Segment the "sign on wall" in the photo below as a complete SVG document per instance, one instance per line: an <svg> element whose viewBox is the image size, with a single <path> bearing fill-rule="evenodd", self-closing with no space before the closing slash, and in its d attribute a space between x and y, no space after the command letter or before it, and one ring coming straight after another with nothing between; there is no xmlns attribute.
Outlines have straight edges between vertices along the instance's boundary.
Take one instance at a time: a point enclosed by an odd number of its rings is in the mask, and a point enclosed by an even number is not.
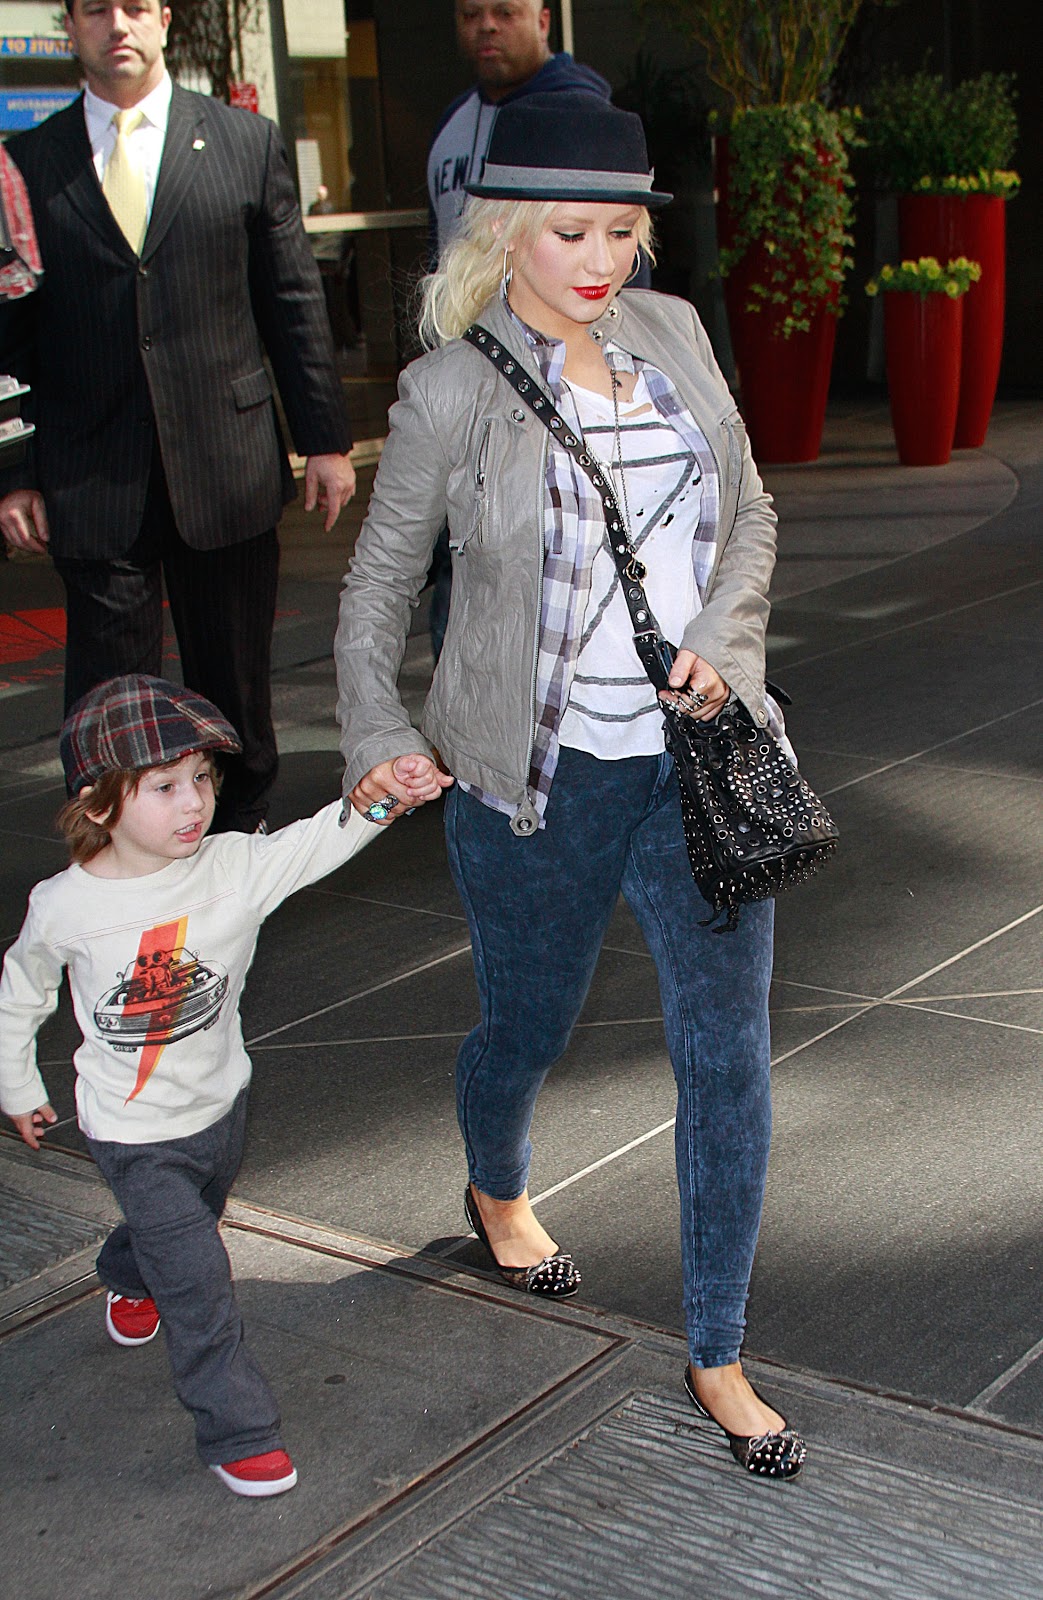
<svg viewBox="0 0 1043 1600"><path fill-rule="evenodd" d="M346 39L345 10L343 0L283 0L288 55L298 58L339 58L346 56Z"/></svg>
<svg viewBox="0 0 1043 1600"><path fill-rule="evenodd" d="M22 131L36 126L54 113L62 109L76 99L78 91L74 90L0 90L0 131L7 132Z"/></svg>
<svg viewBox="0 0 1043 1600"><path fill-rule="evenodd" d="M71 60L74 53L67 38L22 35L10 36L0 35L0 57L14 58L28 60Z"/></svg>

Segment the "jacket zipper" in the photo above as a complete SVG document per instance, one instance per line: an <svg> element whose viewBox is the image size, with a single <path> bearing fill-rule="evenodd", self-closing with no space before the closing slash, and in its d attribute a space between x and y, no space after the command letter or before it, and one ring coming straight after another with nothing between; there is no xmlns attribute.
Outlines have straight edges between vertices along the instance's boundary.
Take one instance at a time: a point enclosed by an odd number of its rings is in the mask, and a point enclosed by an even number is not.
<svg viewBox="0 0 1043 1600"><path fill-rule="evenodd" d="M491 428L491 419L485 419L479 446L475 474L475 489L478 506L474 531L479 542L483 543L484 524L487 501L486 483L487 479L487 465Z"/></svg>

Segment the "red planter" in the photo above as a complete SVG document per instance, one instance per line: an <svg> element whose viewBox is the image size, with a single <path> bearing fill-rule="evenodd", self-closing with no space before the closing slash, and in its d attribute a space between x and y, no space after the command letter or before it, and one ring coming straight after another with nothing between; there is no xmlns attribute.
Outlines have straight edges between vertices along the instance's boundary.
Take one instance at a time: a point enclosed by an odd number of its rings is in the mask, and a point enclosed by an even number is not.
<svg viewBox="0 0 1043 1600"><path fill-rule="evenodd" d="M900 460L907 465L943 465L951 458L960 392L961 338L965 296L955 300L942 293L921 294L894 290L884 292L886 363L893 426Z"/></svg>
<svg viewBox="0 0 1043 1600"><path fill-rule="evenodd" d="M1005 298L1005 199L997 196L974 194L960 197L907 195L899 196L899 240L902 259L933 255L943 263L961 254L982 265L982 277L964 296L961 386L954 447L971 448L983 445L996 394L1002 354Z"/></svg>
<svg viewBox="0 0 1043 1600"><path fill-rule="evenodd" d="M812 316L810 331L784 337L781 331L786 309L771 306L759 311L747 311L751 283L769 281L772 268L767 254L760 245L753 247L723 281L732 344L742 392L742 409L754 456L762 465L815 461L820 451L836 332L838 292ZM736 228L729 205L728 140L720 137L715 142L718 236L722 249L731 246Z"/></svg>

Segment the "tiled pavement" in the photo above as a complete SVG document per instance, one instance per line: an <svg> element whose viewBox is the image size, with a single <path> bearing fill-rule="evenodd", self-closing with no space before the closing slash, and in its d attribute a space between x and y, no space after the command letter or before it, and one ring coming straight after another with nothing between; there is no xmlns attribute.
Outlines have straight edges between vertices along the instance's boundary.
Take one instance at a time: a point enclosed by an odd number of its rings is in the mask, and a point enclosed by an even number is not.
<svg viewBox="0 0 1043 1600"><path fill-rule="evenodd" d="M2 1451L9 1592L27 1597L107 1595L124 1586L157 1596L477 1597L685 1595L994 1596L1043 1592L1039 1472L1043 1451L1041 996L1041 406L1002 407L987 445L941 469L899 469L878 407L834 415L820 464L768 474L782 517L770 668L795 697L790 727L813 785L828 794L844 839L830 872L779 903L774 1020L776 1140L747 1340L760 1379L818 1447L802 1483L779 1492L749 1483L683 1407L670 1087L651 965L628 911L619 911L576 1039L541 1097L533 1186L550 1230L582 1260L583 1298L565 1307L530 1307L489 1277L459 1215L463 1177L452 1102L452 1058L475 1013L466 934L446 873L437 812L421 812L332 878L286 905L266 927L243 1013L256 1069L249 1146L228 1235L253 1341L278 1388L302 1484L271 1504L235 1503L193 1460L189 1429L167 1386L162 1348L119 1352L103 1336L91 1246L112 1213L72 1121L69 1015L45 1030L40 1055L62 1121L40 1158L0 1136ZM345 540L323 540L294 515L286 531L275 688L284 758L276 821L313 809L337 790L329 644ZM62 864L47 824L56 804L54 655L0 667L0 937L13 937L30 883ZM52 612L54 579L42 562L0 568L4 612ZM430 657L418 630L405 665L407 694L420 697Z"/></svg>

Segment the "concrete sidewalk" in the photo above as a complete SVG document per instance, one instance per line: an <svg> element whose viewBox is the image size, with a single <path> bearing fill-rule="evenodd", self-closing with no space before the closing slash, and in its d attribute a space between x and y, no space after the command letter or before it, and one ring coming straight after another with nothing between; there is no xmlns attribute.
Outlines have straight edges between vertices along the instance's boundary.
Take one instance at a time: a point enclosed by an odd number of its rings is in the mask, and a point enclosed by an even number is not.
<svg viewBox="0 0 1043 1600"><path fill-rule="evenodd" d="M10 1594L88 1600L125 1589L170 1600L205 1596L481 1600L782 1595L932 1600L1031 1595L1043 1591L1043 1320L1039 1281L1043 893L1040 633L1043 406L1001 407L986 448L940 469L900 469L880 407L834 413L819 464L767 473L782 520L769 667L796 699L790 727L812 784L827 794L843 831L842 854L825 875L780 901L773 1020L776 1126L771 1179L750 1309L750 1371L813 1445L805 1476L788 1487L746 1481L715 1434L685 1407L670 1121L673 1108L653 970L627 909L619 909L575 1040L541 1096L532 1187L548 1227L583 1266L581 1297L559 1307L530 1303L494 1278L459 1214L464 1175L452 1101L452 1058L476 1011L465 927L447 875L436 809L422 811L349 866L282 907L264 931L243 1012L255 1073L248 1152L226 1229L251 1340L277 1389L301 1485L274 1502L237 1502L195 1461L189 1423L171 1393L162 1343L124 1352L106 1339L92 1258L114 1212L75 1127L69 1054L77 1035L66 1003L41 1037L41 1064L61 1120L39 1157L0 1135L0 1438ZM0 699L0 935L12 939L31 883L63 865L48 822L58 804L53 575L43 562L0 567L8 657ZM330 642L347 536L327 540L294 514L286 525L275 694L283 760L275 822L313 810L337 791ZM421 630L408 648L403 687L417 704L431 666Z"/></svg>

